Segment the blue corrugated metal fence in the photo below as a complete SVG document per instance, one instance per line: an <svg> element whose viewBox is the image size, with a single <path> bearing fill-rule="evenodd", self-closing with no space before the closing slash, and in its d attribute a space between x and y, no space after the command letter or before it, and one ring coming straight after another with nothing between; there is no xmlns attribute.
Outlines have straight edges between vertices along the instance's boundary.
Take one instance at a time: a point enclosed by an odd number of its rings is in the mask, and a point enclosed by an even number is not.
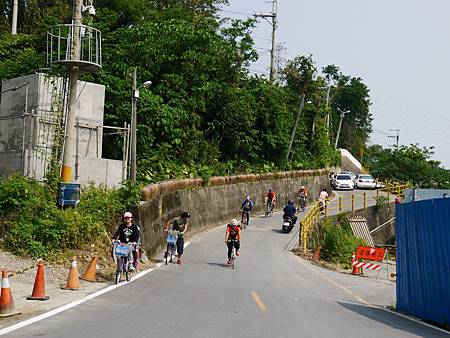
<svg viewBox="0 0 450 338"><path fill-rule="evenodd" d="M408 203L397 206L396 234L397 246L397 309L423 319L448 326L450 322L450 198L446 199L437 199Z"/></svg>

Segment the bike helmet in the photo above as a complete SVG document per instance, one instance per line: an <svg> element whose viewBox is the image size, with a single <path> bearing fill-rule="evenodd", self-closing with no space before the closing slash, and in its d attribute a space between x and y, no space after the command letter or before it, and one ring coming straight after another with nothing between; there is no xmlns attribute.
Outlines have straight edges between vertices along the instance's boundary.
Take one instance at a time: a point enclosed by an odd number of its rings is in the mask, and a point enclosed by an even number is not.
<svg viewBox="0 0 450 338"><path fill-rule="evenodd" d="M190 218L191 216L191 214L189 212L185 211L186 212L182 212L181 217L182 218Z"/></svg>
<svg viewBox="0 0 450 338"><path fill-rule="evenodd" d="M126 218L133 218L133 216L131 212L125 212L123 216L124 220Z"/></svg>
<svg viewBox="0 0 450 338"><path fill-rule="evenodd" d="M270 192L272 192L272 189L270 188L267 190Z"/></svg>
<svg viewBox="0 0 450 338"><path fill-rule="evenodd" d="M246 196L246 200L250 200L250 196Z"/></svg>
<svg viewBox="0 0 450 338"><path fill-rule="evenodd" d="M240 225L239 224L239 221L236 219L232 219L231 221L231 225L236 226Z"/></svg>
<svg viewBox="0 0 450 338"><path fill-rule="evenodd" d="M288 200L288 205L293 205L294 204L292 200Z"/></svg>
<svg viewBox="0 0 450 338"><path fill-rule="evenodd" d="M301 186L301 189L304 190L305 188L305 186Z"/></svg>

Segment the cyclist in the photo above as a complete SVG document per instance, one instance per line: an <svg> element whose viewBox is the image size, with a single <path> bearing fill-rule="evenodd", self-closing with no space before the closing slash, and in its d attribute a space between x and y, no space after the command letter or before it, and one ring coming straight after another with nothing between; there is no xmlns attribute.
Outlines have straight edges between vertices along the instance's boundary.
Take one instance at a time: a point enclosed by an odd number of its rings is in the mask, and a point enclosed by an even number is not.
<svg viewBox="0 0 450 338"><path fill-rule="evenodd" d="M249 223L250 213L251 209L252 209L254 204L250 197L251 196L246 196L246 198L242 203L241 208L240 210L242 214L241 221L243 224L244 213L246 214L247 218L247 224Z"/></svg>
<svg viewBox="0 0 450 338"><path fill-rule="evenodd" d="M191 216L189 212L182 212L180 217L174 218L165 224L165 228L166 232L171 226L171 229L178 232L178 236L176 244L178 257L177 264L182 265L182 256L184 252L184 236L188 228L188 220ZM164 254L167 255L168 251Z"/></svg>
<svg viewBox="0 0 450 338"><path fill-rule="evenodd" d="M133 249L129 256L129 262L132 262L130 269L136 269L138 261L139 255L137 247L137 243L139 242L140 236L140 230L139 226L133 223L133 216L131 212L125 212L124 216L123 214L124 223L120 224L113 236L112 243L113 243L118 239L120 243L127 244L133 244Z"/></svg>
<svg viewBox="0 0 450 338"><path fill-rule="evenodd" d="M272 205L272 211L276 204L276 194L270 187L265 195L266 210L270 202Z"/></svg>
<svg viewBox="0 0 450 338"><path fill-rule="evenodd" d="M231 264L231 256L233 248L233 245L236 250L236 256L240 256L239 250L240 248L241 233L241 229L239 225L239 223L236 219L232 219L230 224L227 225L225 237L225 244L227 245L228 249L228 264Z"/></svg>
<svg viewBox="0 0 450 338"><path fill-rule="evenodd" d="M329 197L329 196L326 189L324 187L321 192L319 196L318 200L320 204L320 210L322 214L324 210L325 207L326 209L326 204Z"/></svg>
<svg viewBox="0 0 450 338"><path fill-rule="evenodd" d="M289 200L287 205L283 208L283 219L287 218L288 216L292 221L292 225L295 225L297 220L297 216L295 215L296 211L297 211L293 201L291 200Z"/></svg>
<svg viewBox="0 0 450 338"><path fill-rule="evenodd" d="M302 209L303 211L304 207L306 207L308 199L308 191L306 187L302 185L298 192L299 200L301 209Z"/></svg>

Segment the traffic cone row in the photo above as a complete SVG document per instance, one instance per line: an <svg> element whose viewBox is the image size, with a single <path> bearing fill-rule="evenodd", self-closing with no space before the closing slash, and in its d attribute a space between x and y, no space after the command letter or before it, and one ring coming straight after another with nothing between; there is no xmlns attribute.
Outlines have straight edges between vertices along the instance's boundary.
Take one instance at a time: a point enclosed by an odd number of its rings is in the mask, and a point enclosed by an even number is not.
<svg viewBox="0 0 450 338"><path fill-rule="evenodd" d="M0 311L0 318L13 316L21 313L16 311L9 282L8 273L6 270L1 270ZM30 295L26 300L37 300L44 301L49 299L49 297L45 295L45 283L44 264L41 258L38 263L35 281L31 297ZM79 280L77 265L75 257L71 265L67 282L66 289L71 290L77 290L81 288ZM88 281L96 281L97 258L95 255L91 261L82 278Z"/></svg>

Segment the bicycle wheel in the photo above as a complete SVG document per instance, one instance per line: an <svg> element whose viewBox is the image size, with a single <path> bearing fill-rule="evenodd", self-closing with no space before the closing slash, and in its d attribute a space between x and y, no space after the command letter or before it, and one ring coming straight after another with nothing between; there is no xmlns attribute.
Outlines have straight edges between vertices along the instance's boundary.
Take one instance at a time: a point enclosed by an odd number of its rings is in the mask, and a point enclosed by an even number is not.
<svg viewBox="0 0 450 338"><path fill-rule="evenodd" d="M115 279L115 284L116 284L120 283L120 279L122 271L123 265L123 258L121 257L117 257L117 263Z"/></svg>
<svg viewBox="0 0 450 338"><path fill-rule="evenodd" d="M235 250L233 247L231 259L232 261L232 269L235 269Z"/></svg>

